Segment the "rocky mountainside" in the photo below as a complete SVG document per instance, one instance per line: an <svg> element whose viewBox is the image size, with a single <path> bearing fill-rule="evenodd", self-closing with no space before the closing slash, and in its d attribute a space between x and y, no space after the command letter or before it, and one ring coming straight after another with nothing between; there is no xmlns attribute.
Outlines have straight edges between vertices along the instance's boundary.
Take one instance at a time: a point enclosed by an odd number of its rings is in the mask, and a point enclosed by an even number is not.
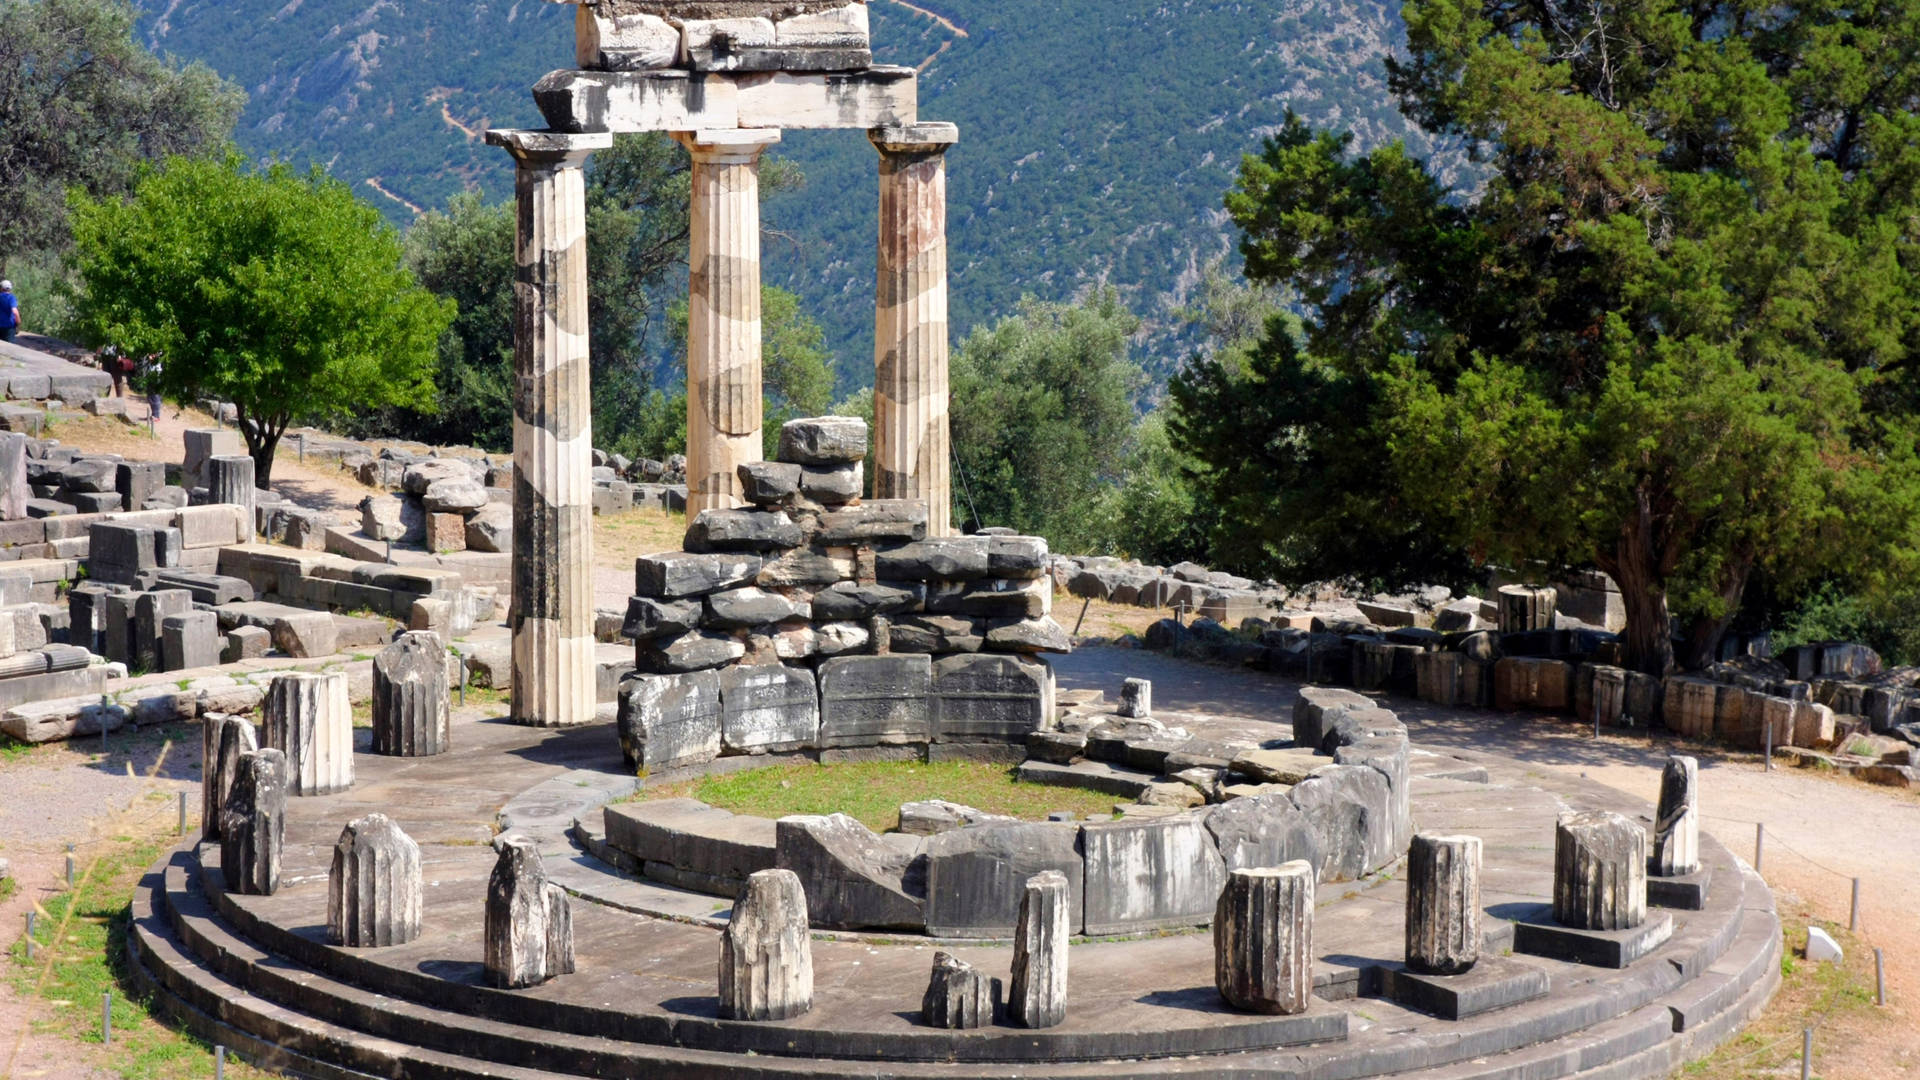
<svg viewBox="0 0 1920 1080"><path fill-rule="evenodd" d="M959 123L963 141L950 157L955 327L1007 314L1023 294L1064 300L1095 281L1117 284L1149 323L1148 363L1163 377L1186 350L1168 319L1167 298L1183 296L1209 260L1231 254L1232 236L1219 205L1241 157L1292 108L1316 121L1346 125L1366 144L1409 133L1386 95L1380 58L1402 34L1397 12L1382 1L1104 0L1097 4L1041 4L1022 0L871 0L877 60L923 67L922 116ZM252 95L238 135L249 152L322 162L402 221L469 186L503 198L511 191L507 158L479 140L485 127L538 123L527 89L540 75L571 62L571 7L535 0L137 0L147 11L146 33L155 48L208 62ZM875 189L873 152L858 134L795 132L780 151L804 165L810 183L769 205L768 278L796 290L827 329L847 388L870 379Z"/></svg>

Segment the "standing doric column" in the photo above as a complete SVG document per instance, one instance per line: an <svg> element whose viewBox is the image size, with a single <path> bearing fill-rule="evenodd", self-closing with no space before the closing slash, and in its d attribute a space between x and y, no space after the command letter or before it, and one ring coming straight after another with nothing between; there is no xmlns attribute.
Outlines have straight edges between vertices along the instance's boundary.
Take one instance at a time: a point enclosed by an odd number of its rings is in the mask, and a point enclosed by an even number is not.
<svg viewBox="0 0 1920 1080"><path fill-rule="evenodd" d="M948 279L945 152L959 140L955 124L927 123L876 129L868 134L881 156L875 357L874 491L877 498L925 500L928 508L928 536L951 536L950 488Z"/></svg>
<svg viewBox="0 0 1920 1080"><path fill-rule="evenodd" d="M591 525L592 467L587 267L583 165L591 151L612 146L611 134L567 134L497 130L487 132L488 143L504 147L515 158L517 215L515 293L514 544L510 626L512 634L512 720L532 726L553 727L591 723L596 705Z"/></svg>
<svg viewBox="0 0 1920 1080"><path fill-rule="evenodd" d="M745 129L673 133L692 156L690 235L687 468L689 519L706 509L729 509L743 504L737 466L763 460L762 427L763 420L759 168L762 151L781 140L778 130Z"/></svg>

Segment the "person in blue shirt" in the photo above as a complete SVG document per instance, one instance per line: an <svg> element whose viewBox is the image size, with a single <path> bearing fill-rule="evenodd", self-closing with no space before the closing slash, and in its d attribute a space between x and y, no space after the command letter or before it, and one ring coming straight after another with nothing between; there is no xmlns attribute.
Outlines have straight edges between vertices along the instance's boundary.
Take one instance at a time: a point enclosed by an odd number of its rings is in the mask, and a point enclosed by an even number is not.
<svg viewBox="0 0 1920 1080"><path fill-rule="evenodd" d="M0 339L10 343L15 342L20 326L20 306L10 281L0 280Z"/></svg>

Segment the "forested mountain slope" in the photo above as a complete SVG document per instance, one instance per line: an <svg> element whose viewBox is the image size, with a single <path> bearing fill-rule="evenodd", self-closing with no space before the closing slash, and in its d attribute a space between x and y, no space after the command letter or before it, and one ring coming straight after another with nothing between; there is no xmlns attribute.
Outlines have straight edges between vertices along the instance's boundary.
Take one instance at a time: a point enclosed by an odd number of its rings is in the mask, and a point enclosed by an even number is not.
<svg viewBox="0 0 1920 1080"><path fill-rule="evenodd" d="M1398 13L1382 1L1101 0L1097 3L1038 3L1028 0L873 0L874 33L880 61L924 66L922 117L958 122L963 140L949 157L955 331L1010 311L1023 293L1064 299L1094 281L1112 281L1157 332L1150 347L1158 376L1177 362L1183 347L1168 331L1164 297L1180 295L1207 261L1230 253L1231 239L1218 205L1240 159L1290 106L1317 121L1349 125L1365 143L1405 135L1408 127L1387 99L1379 57L1400 37ZM538 123L527 89L542 73L571 63L571 7L532 0L141 0L154 47L211 63L252 95L238 135L249 152L322 162L402 221L469 185L506 198L511 176L506 156L479 141L485 127ZM783 234L767 245L767 278L794 289L828 330L846 386L869 380L875 202L874 153L860 134L794 132L781 151L804 165L810 182L767 207L768 222Z"/></svg>

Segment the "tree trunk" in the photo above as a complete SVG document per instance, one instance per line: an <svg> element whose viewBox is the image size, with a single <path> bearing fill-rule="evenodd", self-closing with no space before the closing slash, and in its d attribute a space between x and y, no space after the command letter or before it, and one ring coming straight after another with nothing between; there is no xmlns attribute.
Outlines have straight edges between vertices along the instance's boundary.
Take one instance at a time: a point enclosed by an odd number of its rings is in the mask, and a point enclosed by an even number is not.
<svg viewBox="0 0 1920 1080"><path fill-rule="evenodd" d="M1684 666L1691 670L1703 669L1717 659L1720 645L1728 627L1738 613L1741 599L1755 560L1750 553L1741 552L1732 556L1722 578L1719 594L1724 614L1717 616L1698 615L1689 624L1681 659Z"/></svg>
<svg viewBox="0 0 1920 1080"><path fill-rule="evenodd" d="M1659 574L1651 548L1623 537L1617 548L1611 567L1603 566L1620 587L1627 623L1623 636L1626 667L1662 679L1673 669L1674 657L1670 617L1663 575Z"/></svg>
<svg viewBox="0 0 1920 1080"><path fill-rule="evenodd" d="M1595 563L1615 580L1621 591L1627 622L1623 637L1625 667L1658 678L1664 678L1675 666L1670 617L1665 580L1672 569L1672 557L1656 539L1654 500L1643 485L1637 494L1637 506L1623 523L1612 550L1597 553Z"/></svg>
<svg viewBox="0 0 1920 1080"><path fill-rule="evenodd" d="M255 462L255 490L270 490L273 464L278 445L290 420L286 417L276 418L277 422L271 425L259 419L249 417L244 407L236 405L237 426L248 447L248 452Z"/></svg>

